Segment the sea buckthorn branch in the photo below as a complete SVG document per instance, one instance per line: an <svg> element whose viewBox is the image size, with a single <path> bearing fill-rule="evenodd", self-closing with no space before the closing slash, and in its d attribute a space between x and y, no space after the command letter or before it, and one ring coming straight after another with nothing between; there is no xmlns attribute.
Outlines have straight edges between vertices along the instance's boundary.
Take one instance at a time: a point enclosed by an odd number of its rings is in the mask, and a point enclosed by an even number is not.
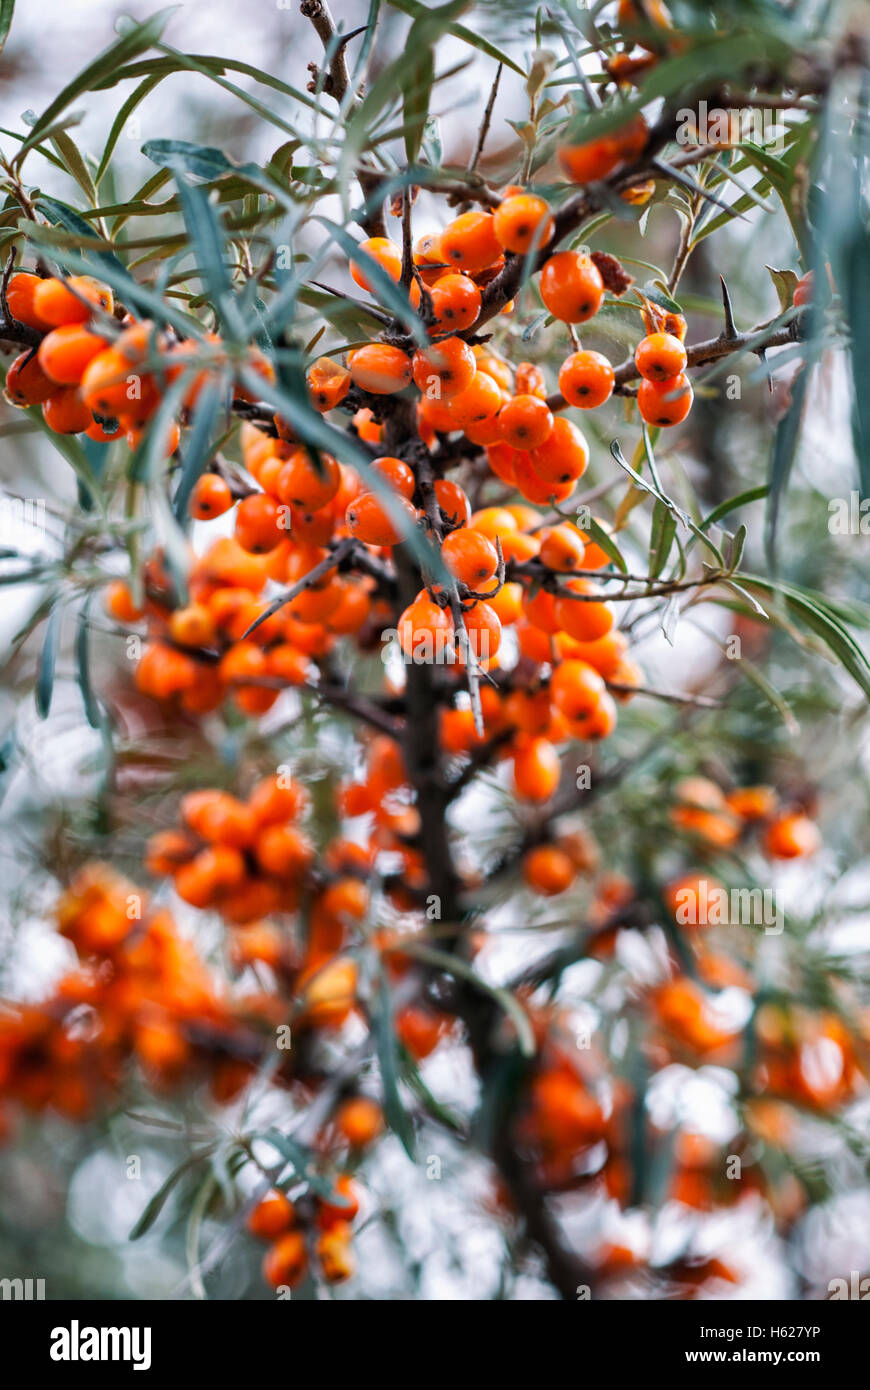
<svg viewBox="0 0 870 1390"><path fill-rule="evenodd" d="M313 76L312 87L322 86L323 90L337 101L342 110L349 93L350 77L347 65L345 50L347 42L356 35L365 31L368 26L363 26L345 35L339 34L326 0L301 0L300 13L311 21L324 46L329 62L328 72L322 74L313 63L309 65ZM355 172L367 204L372 208L362 220L363 226L371 236L386 236L386 225L383 208L383 200L377 196L384 179L379 173L360 162ZM347 114L351 114L360 94L357 90Z"/></svg>

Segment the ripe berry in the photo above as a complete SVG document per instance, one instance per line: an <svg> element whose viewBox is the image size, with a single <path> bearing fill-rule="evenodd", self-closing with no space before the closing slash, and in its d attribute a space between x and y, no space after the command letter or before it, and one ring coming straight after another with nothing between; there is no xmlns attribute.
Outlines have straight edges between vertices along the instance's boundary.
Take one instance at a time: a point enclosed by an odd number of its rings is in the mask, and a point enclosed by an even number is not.
<svg viewBox="0 0 870 1390"><path fill-rule="evenodd" d="M416 489L416 480L412 469L402 460L392 456L384 455L375 460L371 465L372 471L380 476L405 499L410 501Z"/></svg>
<svg viewBox="0 0 870 1390"><path fill-rule="evenodd" d="M365 493L352 501L346 511L346 523L352 534L365 543L380 546L391 546L406 538L415 522L416 516L414 508L406 499L398 495L392 499L389 512L385 503L371 493Z"/></svg>
<svg viewBox="0 0 870 1390"><path fill-rule="evenodd" d="M529 851L523 859L522 872L527 885L534 891L544 896L553 896L564 892L571 884L576 876L573 862L564 851L553 845L540 845Z"/></svg>
<svg viewBox="0 0 870 1390"><path fill-rule="evenodd" d="M515 449L532 450L544 444L551 434L554 426L553 416L545 400L533 395L514 395L501 409L498 417L503 441Z"/></svg>
<svg viewBox="0 0 870 1390"><path fill-rule="evenodd" d="M253 554L262 554L273 550L286 537L286 530L281 526L282 514L279 504L271 497L264 493L256 493L245 498L239 503L235 520L235 536L242 548Z"/></svg>
<svg viewBox="0 0 870 1390"><path fill-rule="evenodd" d="M339 1107L335 1115L336 1128L352 1147L359 1148L365 1147L372 1143L382 1131L384 1122L381 1108L375 1100L364 1096L356 1096L344 1101Z"/></svg>
<svg viewBox="0 0 870 1390"><path fill-rule="evenodd" d="M673 426L683 421L691 410L693 395L691 384L684 373L674 378L661 382L642 380L638 389L638 406L642 418L649 424L665 427Z"/></svg>
<svg viewBox="0 0 870 1390"><path fill-rule="evenodd" d="M249 1232L259 1238L273 1241L293 1225L295 1218L295 1211L292 1203L281 1190L273 1188L260 1200L248 1216L246 1223Z"/></svg>
<svg viewBox="0 0 870 1390"><path fill-rule="evenodd" d="M398 621L397 629L399 643L405 655L417 662L429 664L441 660L452 628L449 614L424 593L404 609Z"/></svg>
<svg viewBox="0 0 870 1390"><path fill-rule="evenodd" d="M516 254L525 255L534 244L537 249L544 247L553 235L554 222L547 203L537 195L519 194L504 199L494 214L494 230L497 239L503 249Z"/></svg>
<svg viewBox="0 0 870 1390"><path fill-rule="evenodd" d="M614 371L610 362L603 354L588 350L580 350L567 357L560 368L558 381L560 392L570 405L583 409L594 409L605 403L611 397L615 382Z"/></svg>
<svg viewBox="0 0 870 1390"><path fill-rule="evenodd" d="M34 302L35 291L42 281L40 276L24 272L19 272L11 277L7 287L7 306L12 317L25 325L43 330L47 325L36 312Z"/></svg>
<svg viewBox="0 0 870 1390"><path fill-rule="evenodd" d="M517 794L522 800L541 802L548 800L558 788L561 770L558 756L552 743L542 737L533 737L524 742L514 754L514 786Z"/></svg>
<svg viewBox="0 0 870 1390"><path fill-rule="evenodd" d="M576 251L565 251L557 253L548 259L543 268L540 279L540 291L543 302L550 313L558 319L571 323L585 322L597 313L604 299L604 284L598 268L590 258Z"/></svg>
<svg viewBox="0 0 870 1390"><path fill-rule="evenodd" d="M585 542L581 533L572 523L566 522L555 527L546 529L540 533L541 545L539 555L541 562L551 570L561 573L567 573L584 567Z"/></svg>
<svg viewBox="0 0 870 1390"><path fill-rule="evenodd" d="M470 327L479 316L481 304L481 291L467 275L449 273L441 277L430 290L436 327L439 332L460 332Z"/></svg>
<svg viewBox="0 0 870 1390"><path fill-rule="evenodd" d="M589 456L587 443L580 429L570 421L561 416L556 416L551 432L546 441L531 451L531 465L538 477L547 483L560 484L570 484L579 479L586 470Z"/></svg>
<svg viewBox="0 0 870 1390"><path fill-rule="evenodd" d="M279 1238L270 1248L265 1255L262 1268L264 1278L268 1284L275 1288L286 1286L292 1288L301 1283L307 1270L308 1260L304 1237L301 1231L291 1230Z"/></svg>
<svg viewBox="0 0 870 1390"><path fill-rule="evenodd" d="M434 490L440 509L449 522L454 525L467 525L471 518L471 509L468 497L460 485L452 480L440 479L434 483Z"/></svg>
<svg viewBox="0 0 870 1390"><path fill-rule="evenodd" d="M573 578L564 582L566 589L584 597L580 599L558 597L555 604L555 614L559 627L579 641L595 641L605 636L611 629L614 621L612 611L605 603L592 600L585 596L596 595L600 592L594 582L584 578Z"/></svg>
<svg viewBox="0 0 870 1390"><path fill-rule="evenodd" d="M400 248L388 238L377 236L366 239L360 245L360 250L373 259L397 283L401 277L402 263L402 256ZM364 272L354 259L350 261L350 274L355 283L365 290L370 292L372 287Z"/></svg>
<svg viewBox="0 0 870 1390"><path fill-rule="evenodd" d="M452 336L424 349L418 349L414 354L412 367L414 382L426 398L439 400L457 396L472 383L476 370L476 362L472 349L461 339Z"/></svg>
<svg viewBox="0 0 870 1390"><path fill-rule="evenodd" d="M770 823L764 838L764 847L767 854L776 859L789 859L806 856L815 853L821 844L821 835L815 823L807 815L793 813L780 816Z"/></svg>
<svg viewBox="0 0 870 1390"><path fill-rule="evenodd" d="M43 403L43 414L46 424L54 431L61 434L76 434L86 431L92 420L91 411L83 400L77 386L60 387Z"/></svg>
<svg viewBox="0 0 870 1390"><path fill-rule="evenodd" d="M498 556L495 546L482 534L464 527L450 533L445 539L442 546L442 558L449 572L472 589L477 590L495 575L498 564Z"/></svg>
<svg viewBox="0 0 870 1390"><path fill-rule="evenodd" d="M47 376L39 362L38 355L27 350L14 359L7 371L5 389L7 399L13 404L20 407L42 404L57 391L57 383Z"/></svg>
<svg viewBox="0 0 870 1390"><path fill-rule="evenodd" d="M56 278L42 279L33 294L33 309L43 324L54 327L70 323L80 323L90 318L94 308L99 308L111 315L113 304L113 295L110 289L89 277L75 276L65 281Z"/></svg>
<svg viewBox="0 0 870 1390"><path fill-rule="evenodd" d="M438 242L438 252L442 260L464 271L473 272L483 271L500 258L501 247L495 232L493 214L472 211L462 214L453 221L441 235Z"/></svg>
<svg viewBox="0 0 870 1390"><path fill-rule="evenodd" d="M341 475L337 461L329 455L322 453L315 458L304 449L298 449L283 466L277 480L278 494L281 501L290 506L315 510L324 506L334 498L340 486Z"/></svg>
<svg viewBox="0 0 870 1390"><path fill-rule="evenodd" d="M550 683L551 696L557 707L571 720L590 713L596 708L605 689L604 681L597 671L585 662L576 660L566 660L555 668Z"/></svg>
<svg viewBox="0 0 870 1390"><path fill-rule="evenodd" d="M635 361L638 370L644 379L655 382L662 382L680 375L687 365L687 356L685 348L679 338L667 333L653 333L644 338L636 348Z"/></svg>
<svg viewBox="0 0 870 1390"><path fill-rule="evenodd" d="M328 357L321 357L309 368L306 377L309 399L314 408L321 413L326 413L336 407L346 396L351 384L351 376L349 371Z"/></svg>
<svg viewBox="0 0 870 1390"><path fill-rule="evenodd" d="M79 382L89 362L106 347L105 340L77 324L66 324L48 333L39 345L38 356L44 372L55 381L63 385L73 385Z"/></svg>
<svg viewBox="0 0 870 1390"><path fill-rule="evenodd" d="M189 503L189 513L195 520L209 520L225 513L233 504L233 497L229 486L225 480L216 474L207 472L201 475L194 486Z"/></svg>
<svg viewBox="0 0 870 1390"><path fill-rule="evenodd" d="M411 381L411 363L409 357L398 348L385 344L371 343L355 351L349 359L349 369L354 382L361 390L376 394L391 394L403 389Z"/></svg>

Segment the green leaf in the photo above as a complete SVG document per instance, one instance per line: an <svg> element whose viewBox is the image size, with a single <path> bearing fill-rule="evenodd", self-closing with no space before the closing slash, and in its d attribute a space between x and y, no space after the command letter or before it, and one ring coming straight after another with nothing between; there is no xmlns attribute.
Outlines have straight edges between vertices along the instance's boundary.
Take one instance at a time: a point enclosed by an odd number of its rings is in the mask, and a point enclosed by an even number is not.
<svg viewBox="0 0 870 1390"><path fill-rule="evenodd" d="M483 53L508 67L521 76L526 77L523 69L502 50L478 33L457 22L449 22L444 27L447 32ZM428 7L417 0L389 0L390 7L410 16L416 20L427 15ZM460 13L469 9L471 3L467 3L457 8Z"/></svg>
<svg viewBox="0 0 870 1390"><path fill-rule="evenodd" d="M15 0L0 0L0 54L3 51L9 32L13 17L14 11Z"/></svg>
<svg viewBox="0 0 870 1390"><path fill-rule="evenodd" d="M87 719L92 728L100 729L102 722L100 705L92 686L90 667L90 608L93 595L89 595L78 614L75 647L76 678L81 693Z"/></svg>
<svg viewBox="0 0 870 1390"><path fill-rule="evenodd" d="M195 485L213 453L212 434L221 408L223 395L217 383L209 382L197 401L192 427L184 447L181 475L173 503L173 510L178 523L182 524L187 516L188 504Z"/></svg>
<svg viewBox="0 0 870 1390"><path fill-rule="evenodd" d="M385 1114L390 1127L399 1139L412 1162L416 1161L414 1147L414 1131L411 1119L401 1099L399 1083L399 1063L389 990L383 966L379 966L377 991L373 1007L373 1017L375 1041L383 1089Z"/></svg>
<svg viewBox="0 0 870 1390"><path fill-rule="evenodd" d="M58 225L84 240L86 248L94 243L96 235L93 227L74 209L58 200L41 194L35 201L35 206L41 210L52 224ZM95 249L85 254L105 265L124 272L124 267L116 255L111 250Z"/></svg>
<svg viewBox="0 0 870 1390"><path fill-rule="evenodd" d="M129 1240L137 1240L150 1229L160 1214L169 1196L184 1175L208 1158L215 1148L213 1144L205 1149L190 1156L173 1170L151 1198L130 1233Z"/></svg>
<svg viewBox="0 0 870 1390"><path fill-rule="evenodd" d="M676 533L677 521L673 512L661 500L656 499L651 530L649 574L650 579L658 579L667 562Z"/></svg>
<svg viewBox="0 0 870 1390"><path fill-rule="evenodd" d="M769 485L765 485L755 488L749 489L734 497L724 501L714 508L700 524L700 529L704 531L728 514L754 502L766 498L769 493Z"/></svg>
<svg viewBox="0 0 870 1390"><path fill-rule="evenodd" d="M797 376L792 385L792 399L786 414L778 424L771 459L769 477L769 491L765 535L765 547L768 563L774 573L777 565L776 545L781 506L789 481L799 442L807 391L809 370L805 368Z"/></svg>
<svg viewBox="0 0 870 1390"><path fill-rule="evenodd" d="M785 314L793 305L793 295L798 283L798 277L795 271L788 269L782 270L774 268L768 265L766 267L776 290L780 303L781 311Z"/></svg>
<svg viewBox="0 0 870 1390"><path fill-rule="evenodd" d="M156 87L163 78L164 74L158 73L145 78L128 97L119 110L113 123L94 179L95 183L99 185L106 172L119 139L131 115L152 90Z"/></svg>
<svg viewBox="0 0 870 1390"><path fill-rule="evenodd" d="M60 603L55 603L48 618L43 646L39 662L35 695L36 710L41 719L45 719L50 712L62 623L62 611Z"/></svg>
<svg viewBox="0 0 870 1390"><path fill-rule="evenodd" d="M627 573L628 569L625 559L612 537L595 518L590 516L587 523L581 529L588 534L590 539L604 551L622 573Z"/></svg>
<svg viewBox="0 0 870 1390"><path fill-rule="evenodd" d="M801 621L822 640L836 659L853 678L868 698L870 698L870 663L858 643L839 619L818 600L799 587L782 582L744 574L740 578L741 584L748 590L759 589L764 593L782 595L789 612Z"/></svg>

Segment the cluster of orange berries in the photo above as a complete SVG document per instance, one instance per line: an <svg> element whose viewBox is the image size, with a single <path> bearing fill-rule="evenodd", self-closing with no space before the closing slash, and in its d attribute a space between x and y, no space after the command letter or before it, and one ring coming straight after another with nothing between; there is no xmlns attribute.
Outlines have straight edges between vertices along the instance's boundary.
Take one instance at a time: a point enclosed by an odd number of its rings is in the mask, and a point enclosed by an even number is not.
<svg viewBox="0 0 870 1390"><path fill-rule="evenodd" d="M714 848L728 849L737 845L748 828L760 831L761 849L769 858L787 860L812 855L821 845L820 831L814 821L801 810L781 807L776 791L771 786L754 786L738 787L726 793L710 778L694 776L681 779L675 788L675 803L670 812L671 823L698 840Z"/></svg>
<svg viewBox="0 0 870 1390"><path fill-rule="evenodd" d="M80 964L61 978L47 1002L17 1007L0 1015L0 1095L30 1110L51 1109L71 1120L87 1120L100 1102L115 1095L122 1083L124 1064L132 1058L139 1062L151 1084L161 1090L205 1076L217 1100L229 1101L251 1075L251 1061L261 1051L256 1036L219 990L191 944L180 935L169 912L150 908L141 890L100 863L84 867L58 902L57 919L61 933L74 944Z"/></svg>
<svg viewBox="0 0 870 1390"><path fill-rule="evenodd" d="M263 1277L274 1288L294 1288L302 1282L309 1267L309 1245L313 1242L320 1268L328 1283L340 1283L353 1276L354 1264L351 1250L352 1224L360 1210L361 1194L358 1184L346 1173L335 1180L333 1191L328 1197L315 1196L304 1213L279 1188L272 1188L259 1200L247 1219L247 1230L257 1238L270 1243L263 1261Z"/></svg>

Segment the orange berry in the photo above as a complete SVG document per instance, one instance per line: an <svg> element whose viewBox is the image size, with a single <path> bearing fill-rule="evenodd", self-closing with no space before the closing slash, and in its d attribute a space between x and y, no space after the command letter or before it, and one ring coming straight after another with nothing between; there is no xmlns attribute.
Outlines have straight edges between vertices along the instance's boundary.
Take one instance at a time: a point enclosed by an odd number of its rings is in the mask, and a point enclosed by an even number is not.
<svg viewBox="0 0 870 1390"><path fill-rule="evenodd" d="M44 372L55 381L64 385L72 385L79 382L89 362L106 347L105 340L76 323L63 325L48 333L39 345L38 358Z"/></svg>
<svg viewBox="0 0 870 1390"><path fill-rule="evenodd" d="M55 278L42 279L33 294L33 309L43 325L55 327L66 324L83 322L90 318L94 308L99 308L111 315L113 307L113 295L110 289L89 277L75 276L65 281Z"/></svg>
<svg viewBox="0 0 870 1390"><path fill-rule="evenodd" d="M764 839L764 848L766 853L774 859L789 859L807 856L816 852L821 844L821 836L818 827L810 818L803 814L793 813L780 816L773 820L767 829Z"/></svg>
<svg viewBox="0 0 870 1390"><path fill-rule="evenodd" d="M476 370L476 361L472 349L461 339L452 337L440 341L425 349L417 349L412 362L413 380L424 397L438 401L459 395L472 383Z"/></svg>
<svg viewBox="0 0 870 1390"><path fill-rule="evenodd" d="M107 613L122 623L133 623L138 621L143 617L144 611L135 604L129 586L121 580L115 580L108 585L104 597L104 606Z"/></svg>
<svg viewBox="0 0 870 1390"><path fill-rule="evenodd" d="M761 785L735 789L727 795L726 802L730 810L741 819L747 821L763 820L773 815L777 808L777 794L772 787Z"/></svg>
<svg viewBox="0 0 870 1390"><path fill-rule="evenodd" d="M812 302L814 287L814 271L809 271L798 281L793 294L793 304L797 307L804 307L808 305Z"/></svg>
<svg viewBox="0 0 870 1390"><path fill-rule="evenodd" d="M572 523L566 522L555 527L546 529L540 533L541 545L539 553L540 561L550 569L562 573L566 573L583 568L583 560L585 552L585 543L582 535Z"/></svg>
<svg viewBox="0 0 870 1390"><path fill-rule="evenodd" d="M173 640L183 646L194 648L206 647L215 640L216 632L215 622L209 609L201 604L191 604L184 608L175 609L169 620L168 631Z"/></svg>
<svg viewBox="0 0 870 1390"><path fill-rule="evenodd" d="M281 879L296 879L310 867L314 859L314 848L306 833L289 824L268 824L258 834L256 844L256 855L258 863L265 872Z"/></svg>
<svg viewBox="0 0 870 1390"><path fill-rule="evenodd" d="M391 394L401 390L411 382L411 360L398 348L385 344L371 343L355 351L350 357L349 366L352 379L361 390L376 394Z"/></svg>
<svg viewBox="0 0 870 1390"><path fill-rule="evenodd" d="M638 406L642 418L649 424L665 427L673 426L683 421L691 410L693 395L691 384L684 373L677 377L661 382L653 382L643 378L638 389Z"/></svg>
<svg viewBox="0 0 870 1390"><path fill-rule="evenodd" d="M476 272L485 270L500 258L502 249L495 232L493 214L471 211L459 215L441 235L438 242L438 253L443 261L465 271Z"/></svg>
<svg viewBox="0 0 870 1390"><path fill-rule="evenodd" d="M37 354L28 349L16 357L10 365L6 374L5 391L7 399L16 406L23 407L45 403L57 390L57 383L46 375L39 361Z"/></svg>
<svg viewBox="0 0 870 1390"><path fill-rule="evenodd" d="M481 304L481 292L471 279L465 275L449 273L441 277L430 290L436 327L439 332L460 332L470 327L479 316Z"/></svg>
<svg viewBox="0 0 870 1390"><path fill-rule="evenodd" d="M255 493L245 498L239 503L235 520L235 537L244 550L254 554L262 554L273 550L287 535L281 524L282 516L281 507L267 493Z"/></svg>
<svg viewBox="0 0 870 1390"><path fill-rule="evenodd" d="M41 277L27 272L18 272L10 278L7 288L7 307L12 317L19 322L33 328L43 329L47 326L45 322L36 312L34 302L35 292L41 281Z"/></svg>
<svg viewBox="0 0 870 1390"><path fill-rule="evenodd" d="M446 567L451 574L472 589L477 590L495 575L498 564L498 556L495 546L482 534L464 527L449 533L443 542L441 554Z"/></svg>
<svg viewBox="0 0 870 1390"><path fill-rule="evenodd" d="M285 1193L273 1187L260 1200L250 1213L246 1222L247 1230L258 1238L273 1241L289 1229L295 1222L295 1208Z"/></svg>
<svg viewBox="0 0 870 1390"><path fill-rule="evenodd" d="M265 1281L274 1288L287 1287L293 1288L302 1282L307 1270L308 1260L304 1237L301 1231L291 1230L279 1238L267 1252L264 1258L262 1269Z"/></svg>
<svg viewBox="0 0 870 1390"><path fill-rule="evenodd" d="M209 789L189 793L182 798L180 809L182 817L190 828L202 839L212 844L221 843L241 849L249 847L253 841L255 826L253 814L247 806L228 793Z"/></svg>
<svg viewBox="0 0 870 1390"><path fill-rule="evenodd" d="M576 476L561 482L566 472L576 473L578 459L566 465L563 461L564 456L560 454L546 468L547 472L560 469L560 481L551 481L536 470L534 459L536 455L553 458L549 439L541 449L530 452L523 450L516 451L514 459L514 478L516 486L524 498L540 505L564 500L573 492Z"/></svg>
<svg viewBox="0 0 870 1390"><path fill-rule="evenodd" d="M540 802L548 800L558 788L561 770L558 756L554 747L545 737L531 737L516 750L514 757L514 785L516 793L521 800Z"/></svg>
<svg viewBox="0 0 870 1390"><path fill-rule="evenodd" d="M416 480L412 469L400 459L390 456L381 456L372 463L372 470L380 476L405 499L410 501L416 489Z"/></svg>
<svg viewBox="0 0 870 1390"><path fill-rule="evenodd" d="M613 626L613 613L605 602L590 601L585 596L599 594L599 590L593 582L584 578L573 578L564 582L566 589L584 597L578 600L560 596L555 602L555 614L559 627L579 641L595 641L605 636Z"/></svg>
<svg viewBox="0 0 870 1390"><path fill-rule="evenodd" d="M316 1247L324 1277L330 1283L344 1282L353 1276L355 1266L350 1247L351 1243L350 1225L346 1222L337 1222L319 1236Z"/></svg>
<svg viewBox="0 0 870 1390"><path fill-rule="evenodd" d="M364 493L349 504L346 513L346 523L352 534L365 543L380 546L393 546L408 536L416 521L416 513L410 502L398 494L391 500L389 512L385 503L371 493Z"/></svg>
<svg viewBox="0 0 870 1390"><path fill-rule="evenodd" d="M337 1222L352 1223L359 1213L361 1202L361 1191L358 1184L348 1174L342 1174L335 1181L333 1199L318 1197L318 1207L317 1220L320 1227L326 1230Z"/></svg>
<svg viewBox="0 0 870 1390"><path fill-rule="evenodd" d="M495 611L487 602L478 601L470 608L464 611L463 617L470 647L478 661L485 662L495 657L499 649L501 641L501 623ZM456 645L458 662L463 663L464 659L461 645L457 640Z"/></svg>
<svg viewBox="0 0 870 1390"><path fill-rule="evenodd" d="M560 368L558 381L560 392L570 405L583 409L597 408L608 400L613 392L615 381L614 371L610 362L602 353L581 349L567 357Z"/></svg>
<svg viewBox="0 0 870 1390"><path fill-rule="evenodd" d="M233 497L229 486L225 480L216 474L207 472L201 475L194 486L189 500L188 509L192 518L199 520L208 520L223 514L233 505Z"/></svg>
<svg viewBox="0 0 870 1390"><path fill-rule="evenodd" d="M532 395L514 395L501 409L498 416L503 441L516 449L533 450L544 444L553 432L554 419L546 401Z"/></svg>
<svg viewBox="0 0 870 1390"><path fill-rule="evenodd" d="M635 363L639 372L644 379L655 382L662 382L678 376L683 372L687 364L687 353L680 339L670 334L658 332L649 335L640 342L635 353Z"/></svg>
<svg viewBox="0 0 870 1390"><path fill-rule="evenodd" d="M576 874L575 867L570 857L564 851L553 845L541 845L529 851L524 857L522 867L523 877L530 888L544 896L554 896L566 891L574 880Z"/></svg>
<svg viewBox="0 0 870 1390"><path fill-rule="evenodd" d="M435 495L442 512L449 522L455 525L467 525L471 518L471 509L469 500L465 492L459 484L451 480L439 479L434 484Z"/></svg>
<svg viewBox="0 0 870 1390"><path fill-rule="evenodd" d="M494 214L494 232L499 243L504 250L517 254L524 255L529 252L533 245L539 250L549 242L554 230L554 222L547 203L537 195L517 194L504 199Z"/></svg>
<svg viewBox="0 0 870 1390"><path fill-rule="evenodd" d="M550 680L550 691L554 704L570 719L576 719L592 712L597 706L605 689L605 684L599 673L586 663L578 660L566 660L556 667Z"/></svg>
<svg viewBox="0 0 870 1390"><path fill-rule="evenodd" d="M304 449L297 449L291 457L282 467L278 480L278 495L284 504L299 508L318 509L331 501L338 492L341 481L341 474L337 461L328 454L322 453L314 457Z"/></svg>
<svg viewBox="0 0 870 1390"><path fill-rule="evenodd" d="M351 384L351 376L349 371L328 357L322 356L307 371L306 381L310 403L321 413L325 413L335 408L346 396Z"/></svg>
<svg viewBox="0 0 870 1390"><path fill-rule="evenodd" d="M576 251L565 251L557 253L548 259L543 268L540 279L540 291L543 302L550 313L558 319L571 323L585 322L597 313L604 299L604 284L598 268L590 258Z"/></svg>
<svg viewBox="0 0 870 1390"><path fill-rule="evenodd" d="M400 280L402 268L402 256L400 248L387 237L376 236L367 239L360 243L360 251L372 258L396 283ZM350 274L355 283L367 291L371 291L371 285L360 266L354 259L350 261Z"/></svg>
<svg viewBox="0 0 870 1390"><path fill-rule="evenodd" d="M47 425L54 431L61 434L75 434L85 432L92 420L91 411L82 399L79 389L74 386L60 388L43 403L43 416Z"/></svg>
<svg viewBox="0 0 870 1390"><path fill-rule="evenodd" d="M589 456L588 447L584 436L577 426L562 416L556 416L551 431L545 442L532 450L530 461L532 468L539 478L546 482L561 484L573 483L585 473Z"/></svg>
<svg viewBox="0 0 870 1390"><path fill-rule="evenodd" d="M425 595L418 598L405 609L398 620L397 629L399 643L404 653L415 662L428 664L438 660L452 631L452 624L446 611Z"/></svg>
<svg viewBox="0 0 870 1390"><path fill-rule="evenodd" d="M642 114L638 114L624 126L597 139L578 145L563 146L559 151L559 161L566 175L575 182L584 184L604 179L621 165L639 157L647 143L649 132L647 124Z"/></svg>
<svg viewBox="0 0 870 1390"><path fill-rule="evenodd" d="M368 1146L379 1136L383 1129L383 1115L380 1105L374 1100L364 1096L356 1096L342 1102L335 1114L336 1128L352 1147L361 1148Z"/></svg>

